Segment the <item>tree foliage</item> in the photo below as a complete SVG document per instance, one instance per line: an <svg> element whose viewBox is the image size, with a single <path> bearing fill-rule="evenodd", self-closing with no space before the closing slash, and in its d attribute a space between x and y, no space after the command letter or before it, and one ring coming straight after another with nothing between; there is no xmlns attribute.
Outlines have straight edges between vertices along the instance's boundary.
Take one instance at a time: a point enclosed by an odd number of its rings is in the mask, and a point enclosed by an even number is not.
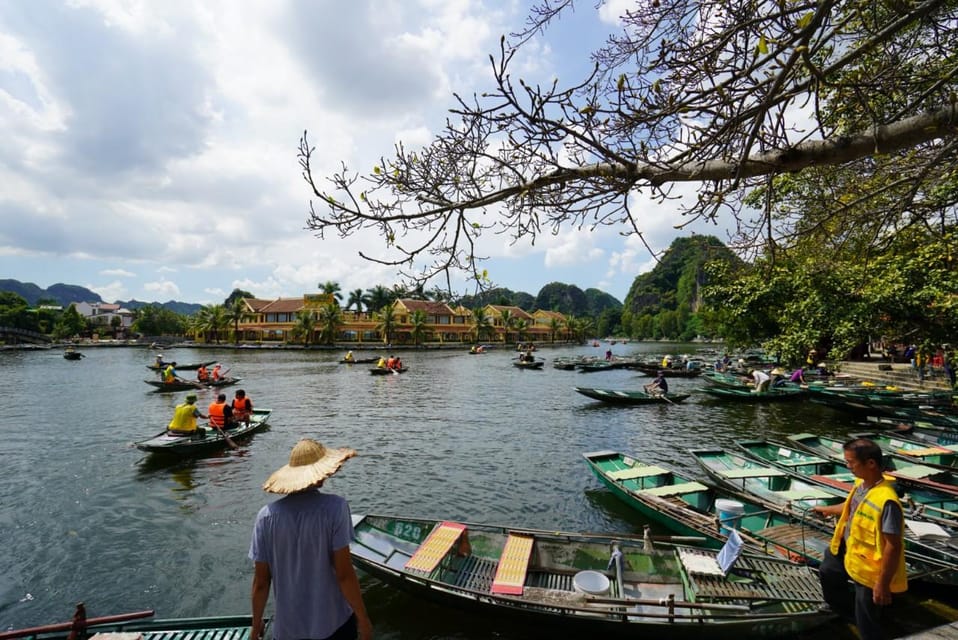
<svg viewBox="0 0 958 640"><path fill-rule="evenodd" d="M562 13L573 9L573 0L545 0L532 10L525 29L502 41L500 50L492 59L493 87L470 96L456 95L446 127L425 147L412 150L401 143L366 174L345 166L324 181L313 175L313 148L304 133L298 153L304 177L314 196L306 226L318 234L333 233L346 236L367 228L378 230L385 242L381 252L361 255L381 263L404 266L411 277L426 278L454 269L466 269L481 284L477 243L489 231L531 241L547 230L613 225L626 234L642 234L642 222L630 208L630 197L639 191L663 202L673 197L676 182L697 182L697 197L681 203L683 214L676 226L729 213L738 221L735 248L765 250L773 239L804 231L773 217L771 205L755 213L742 207L743 196L772 177L816 167L854 167L857 195L833 213L848 223L885 211L923 218L955 203L958 37L958 5L953 1L798 0L793 2L714 0L659 0L637 3L621 17L621 27L593 57L593 71L582 79L561 78L543 86L515 77L522 51Z"/></svg>

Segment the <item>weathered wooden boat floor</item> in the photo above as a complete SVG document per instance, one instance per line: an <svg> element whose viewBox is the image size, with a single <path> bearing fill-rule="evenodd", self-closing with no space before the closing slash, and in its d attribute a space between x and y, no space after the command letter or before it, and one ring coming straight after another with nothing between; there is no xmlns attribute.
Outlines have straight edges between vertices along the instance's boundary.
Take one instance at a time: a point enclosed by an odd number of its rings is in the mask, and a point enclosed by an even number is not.
<svg viewBox="0 0 958 640"><path fill-rule="evenodd" d="M820 531L798 523L787 523L769 527L756 532L757 534L786 548L801 550L810 557L820 562L823 557L823 550L830 543L830 537Z"/></svg>
<svg viewBox="0 0 958 640"><path fill-rule="evenodd" d="M250 640L250 627L235 627L230 628L191 629L181 630L149 631L141 632L142 640Z"/></svg>
<svg viewBox="0 0 958 640"><path fill-rule="evenodd" d="M698 600L715 599L785 601L794 603L799 600L810 602L821 602L823 597L819 580L816 574L810 569L806 572L796 572L792 570L783 570L787 565L758 557L742 558L738 562L729 575L735 574L737 569L755 572L766 577L762 583L752 579L739 580L730 580L720 577L688 573L688 577Z"/></svg>

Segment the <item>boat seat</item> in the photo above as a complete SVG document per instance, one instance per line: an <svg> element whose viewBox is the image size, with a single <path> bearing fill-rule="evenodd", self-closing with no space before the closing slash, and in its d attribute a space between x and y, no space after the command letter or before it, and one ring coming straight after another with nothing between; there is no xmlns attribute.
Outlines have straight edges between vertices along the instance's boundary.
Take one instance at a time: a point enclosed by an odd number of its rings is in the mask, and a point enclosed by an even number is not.
<svg viewBox="0 0 958 640"><path fill-rule="evenodd" d="M667 485L640 490L638 493L645 495L665 497L690 493L700 491L705 491L709 488L698 482L693 481L691 482L683 483L671 485Z"/></svg>
<svg viewBox="0 0 958 640"><path fill-rule="evenodd" d="M775 495L790 501L809 500L836 498L835 494L822 489L813 487L809 487L804 489L775 492Z"/></svg>
<svg viewBox="0 0 958 640"><path fill-rule="evenodd" d="M534 538L530 536L510 534L503 549L491 588L492 593L515 595L522 595L529 561L533 546Z"/></svg>
<svg viewBox="0 0 958 640"><path fill-rule="evenodd" d="M935 445L922 448L901 448L896 450L897 453L908 456L916 457L940 454L949 454L954 452L949 449Z"/></svg>
<svg viewBox="0 0 958 640"><path fill-rule="evenodd" d="M735 469L719 470L716 472L727 478L734 479L765 477L774 477L787 476L786 472L778 469L758 467L752 468L743 468Z"/></svg>
<svg viewBox="0 0 958 640"><path fill-rule="evenodd" d="M444 558L466 529L466 525L452 522L444 521L434 528L409 560L405 563L404 569L428 574L432 572L443 558Z"/></svg>
<svg viewBox="0 0 958 640"><path fill-rule="evenodd" d="M916 479L921 479L931 477L942 472L941 470L924 465L903 465L895 470L894 474L907 478Z"/></svg>
<svg viewBox="0 0 958 640"><path fill-rule="evenodd" d="M641 466L636 466L609 472L607 475L614 480L624 480L651 476L656 475L668 474L669 470L653 465L643 465Z"/></svg>

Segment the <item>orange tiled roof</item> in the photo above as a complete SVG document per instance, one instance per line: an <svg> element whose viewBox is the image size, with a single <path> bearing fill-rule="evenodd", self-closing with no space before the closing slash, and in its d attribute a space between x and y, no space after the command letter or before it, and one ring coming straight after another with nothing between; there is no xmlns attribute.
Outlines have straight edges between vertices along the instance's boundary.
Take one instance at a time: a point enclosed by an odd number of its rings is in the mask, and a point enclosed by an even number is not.
<svg viewBox="0 0 958 640"><path fill-rule="evenodd" d="M269 303L257 311L260 313L292 313L301 310L304 306L304 300L301 298L280 298Z"/></svg>
<svg viewBox="0 0 958 640"><path fill-rule="evenodd" d="M491 304L486 307L490 307L501 315L502 312L508 310L513 318L528 319L533 319L530 314L519 307L506 305L493 305Z"/></svg>
<svg viewBox="0 0 958 640"><path fill-rule="evenodd" d="M456 315L446 303L425 300L405 299L400 299L397 302L402 304L409 312L422 311L429 315L435 316L446 315Z"/></svg>

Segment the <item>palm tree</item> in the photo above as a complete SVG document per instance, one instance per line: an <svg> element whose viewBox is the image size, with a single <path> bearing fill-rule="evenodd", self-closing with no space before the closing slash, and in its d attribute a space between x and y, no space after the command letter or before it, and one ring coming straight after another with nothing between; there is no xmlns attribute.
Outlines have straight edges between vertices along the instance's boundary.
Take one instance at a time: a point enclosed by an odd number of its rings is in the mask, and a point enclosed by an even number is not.
<svg viewBox="0 0 958 640"><path fill-rule="evenodd" d="M202 333L208 342L211 338L215 343L219 344L220 333L229 326L230 321L227 317L227 313L224 305L204 305L192 319L192 329L198 333Z"/></svg>
<svg viewBox="0 0 958 640"><path fill-rule="evenodd" d="M320 336L325 345L333 345L340 329L343 324L342 311L337 303L331 302L320 308L318 315L318 320L320 328Z"/></svg>
<svg viewBox="0 0 958 640"><path fill-rule="evenodd" d="M426 333L426 325L428 321L428 316L423 310L415 310L410 317L410 322L412 326L411 335L415 345L419 346Z"/></svg>
<svg viewBox="0 0 958 640"><path fill-rule="evenodd" d="M529 324L526 319L516 318L514 321L514 328L517 333L517 342L523 342L525 339L525 334L528 328Z"/></svg>
<svg viewBox="0 0 958 640"><path fill-rule="evenodd" d="M380 284L367 290L368 298L367 309L373 312L378 312L393 301L390 290Z"/></svg>
<svg viewBox="0 0 958 640"><path fill-rule="evenodd" d="M550 319L549 325L551 340L551 342L554 343L556 339L556 335L562 331L564 323L559 319L554 317Z"/></svg>
<svg viewBox="0 0 958 640"><path fill-rule="evenodd" d="M316 318L315 313L311 310L304 309L296 313L296 321L292 331L292 336L296 339L303 339L304 348L309 345L312 335L316 325Z"/></svg>
<svg viewBox="0 0 958 640"><path fill-rule="evenodd" d="M225 312L226 319L233 324L234 344L239 345L239 324L251 315L248 310L247 306L242 298L236 298L230 305L226 307Z"/></svg>
<svg viewBox="0 0 958 640"><path fill-rule="evenodd" d="M358 314L362 312L364 306L368 309L370 305L370 296L364 293L362 289L356 289L350 292L347 304L345 308L348 309L355 307L356 313Z"/></svg>
<svg viewBox="0 0 958 640"><path fill-rule="evenodd" d="M321 283L318 285L324 294L331 294L338 301L342 301L341 287L339 283L332 281L326 281L325 283Z"/></svg>
<svg viewBox="0 0 958 640"><path fill-rule="evenodd" d="M376 313L375 317L378 322L376 329L383 337L383 343L391 343L391 337L396 325L395 309L394 305L389 304Z"/></svg>
<svg viewBox="0 0 958 640"><path fill-rule="evenodd" d="M485 313L482 307L473 309L473 332L476 342L481 341L484 335L488 335L489 332L492 331L492 326L490 318Z"/></svg>
<svg viewBox="0 0 958 640"><path fill-rule="evenodd" d="M509 334L514 324L516 319L510 310L505 309L500 312L500 319L503 329L503 342L508 343Z"/></svg>

